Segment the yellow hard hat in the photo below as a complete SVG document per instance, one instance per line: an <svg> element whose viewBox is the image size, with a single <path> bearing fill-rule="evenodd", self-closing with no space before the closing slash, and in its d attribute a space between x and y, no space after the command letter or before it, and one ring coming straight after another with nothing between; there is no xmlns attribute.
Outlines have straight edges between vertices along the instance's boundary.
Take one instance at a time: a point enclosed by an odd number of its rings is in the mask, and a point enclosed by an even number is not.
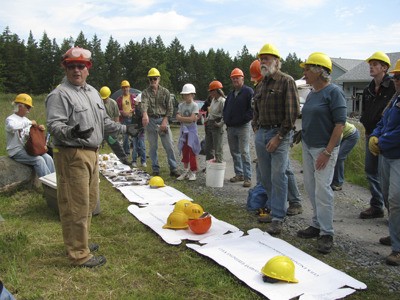
<svg viewBox="0 0 400 300"><path fill-rule="evenodd" d="M124 87L130 87L130 85L129 81L125 80L124 79L121 83L121 88Z"/></svg>
<svg viewBox="0 0 400 300"><path fill-rule="evenodd" d="M149 181L150 188L155 188L164 187L165 185L164 180L159 176L153 176Z"/></svg>
<svg viewBox="0 0 400 300"><path fill-rule="evenodd" d="M30 106L28 107L33 107L33 102L31 96L27 94L23 93L18 95L17 95L14 101L16 103L20 103Z"/></svg>
<svg viewBox="0 0 400 300"><path fill-rule="evenodd" d="M298 281L295 277L295 266L293 262L289 257L285 256L275 256L268 261L261 270L262 274L270 278L293 283L298 283Z"/></svg>
<svg viewBox="0 0 400 300"><path fill-rule="evenodd" d="M165 229L186 229L189 227L188 222L188 217L184 212L180 211L174 211L168 216L167 221L167 223L162 227Z"/></svg>
<svg viewBox="0 0 400 300"><path fill-rule="evenodd" d="M147 77L160 77L160 73L158 69L154 68L151 68L148 73Z"/></svg>
<svg viewBox="0 0 400 300"><path fill-rule="evenodd" d="M277 48L274 45L270 44L265 44L260 50L258 54L258 57L260 57L260 55L266 54L273 55L279 58L281 57L279 52Z"/></svg>
<svg viewBox="0 0 400 300"><path fill-rule="evenodd" d="M185 207L184 211L187 215L189 219L198 219L204 212L203 208L198 204L192 203Z"/></svg>
<svg viewBox="0 0 400 300"><path fill-rule="evenodd" d="M104 86L100 89L100 93L101 97L103 100L108 98L111 94L111 90L108 88L110 87Z"/></svg>
<svg viewBox="0 0 400 300"><path fill-rule="evenodd" d="M175 204L173 212L174 211L180 211L184 212L184 210L187 206L192 204L192 202L190 200L186 199L182 199L178 201Z"/></svg>
<svg viewBox="0 0 400 300"><path fill-rule="evenodd" d="M390 71L390 73L395 73L400 72L400 59L398 60L397 61L393 70Z"/></svg>
<svg viewBox="0 0 400 300"><path fill-rule="evenodd" d="M300 67L304 68L306 64L312 65L316 65L324 67L328 69L330 73L331 71L332 73L332 62L330 58L325 54L321 52L315 52L311 54L310 54L306 61L300 64Z"/></svg>
<svg viewBox="0 0 400 300"><path fill-rule="evenodd" d="M367 61L368 63L372 60L377 60L381 61L385 63L390 67L391 65L390 59L385 53L381 51L378 51L374 53L370 57L366 59L366 63Z"/></svg>

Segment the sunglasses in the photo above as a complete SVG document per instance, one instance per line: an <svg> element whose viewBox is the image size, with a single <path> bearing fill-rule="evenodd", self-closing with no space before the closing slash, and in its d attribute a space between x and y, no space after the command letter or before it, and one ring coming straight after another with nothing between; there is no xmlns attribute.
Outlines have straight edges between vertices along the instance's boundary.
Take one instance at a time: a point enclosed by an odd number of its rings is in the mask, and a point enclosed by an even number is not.
<svg viewBox="0 0 400 300"><path fill-rule="evenodd" d="M394 74L393 77L393 79L398 80L400 80L400 74Z"/></svg>
<svg viewBox="0 0 400 300"><path fill-rule="evenodd" d="M158 77L149 77L149 81L157 81Z"/></svg>
<svg viewBox="0 0 400 300"><path fill-rule="evenodd" d="M67 66L66 66L68 70L75 70L75 68L79 68L77 69L82 70L87 66L84 64L67 64Z"/></svg>

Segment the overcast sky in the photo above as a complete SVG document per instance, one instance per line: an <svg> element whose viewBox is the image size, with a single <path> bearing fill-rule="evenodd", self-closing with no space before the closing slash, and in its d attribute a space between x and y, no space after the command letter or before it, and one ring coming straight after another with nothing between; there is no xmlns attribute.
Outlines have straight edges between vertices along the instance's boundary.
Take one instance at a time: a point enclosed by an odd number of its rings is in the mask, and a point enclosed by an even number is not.
<svg viewBox="0 0 400 300"><path fill-rule="evenodd" d="M380 1L362 0L185 0L115 0L97 1L9 0L1 2L0 23L2 32L9 25L10 31L26 41L30 30L38 42L45 31L50 39L55 38L60 46L63 39L70 37L76 38L81 30L90 42L95 33L102 40L103 50L111 36L123 46L131 40L135 42L151 36L154 40L159 34L167 47L176 36L187 51L192 44L197 50L224 49L234 56L246 45L251 54L256 54L265 43L272 43L277 47L284 58L290 53L296 53L298 57L304 60L312 52L320 51L334 57L365 59L378 50L388 52L400 52L400 0L384 0Z"/></svg>

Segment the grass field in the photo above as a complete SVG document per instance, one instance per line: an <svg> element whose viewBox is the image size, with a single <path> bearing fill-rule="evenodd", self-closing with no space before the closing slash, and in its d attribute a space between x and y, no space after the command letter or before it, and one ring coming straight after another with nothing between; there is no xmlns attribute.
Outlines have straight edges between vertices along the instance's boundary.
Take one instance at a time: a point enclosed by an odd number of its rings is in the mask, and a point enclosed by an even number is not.
<svg viewBox="0 0 400 300"><path fill-rule="evenodd" d="M186 248L184 243L178 246L167 245L161 238L131 215L127 210L128 202L122 194L113 188L109 182L102 178L100 186L102 213L93 219L91 230L91 240L100 244L99 254L105 255L108 260L107 265L94 270L71 267L65 255L58 215L47 207L42 189L32 190L21 190L6 194L0 194L0 213L6 221L0 223L0 278L17 299L220 299L262 299L263 297L239 281L229 272L212 261ZM215 198L208 193L200 193L196 186L186 182L170 181L166 173L161 173L169 185L173 186L194 199L219 219L229 222L244 231L259 226L253 215L230 199ZM355 266L345 254L337 250L328 256L316 255L317 258L367 284L369 290L352 294L348 299L397 299L398 297L383 287L379 280L368 276L368 269ZM41 123L45 122L43 97L34 97L34 107L29 117ZM3 119L11 113L11 105L12 95L0 95L1 115ZM310 253L314 245L301 243L294 237L284 235L284 239L298 248ZM362 153L351 159L354 169L354 178L363 174L360 168ZM5 138L2 130L0 137L2 148L1 153L5 156ZM294 153L298 158L300 146L296 146ZM167 172L168 167L162 164L162 171ZM108 154L110 149L106 148L101 151Z"/></svg>

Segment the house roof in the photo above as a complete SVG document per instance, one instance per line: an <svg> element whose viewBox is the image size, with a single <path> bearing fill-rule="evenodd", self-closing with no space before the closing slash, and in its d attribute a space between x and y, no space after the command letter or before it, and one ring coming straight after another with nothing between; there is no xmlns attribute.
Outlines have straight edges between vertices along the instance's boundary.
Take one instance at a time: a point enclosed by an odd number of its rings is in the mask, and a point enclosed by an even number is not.
<svg viewBox="0 0 400 300"><path fill-rule="evenodd" d="M363 62L363 60L357 59L336 58L331 58L333 65L335 65L339 68L346 72L352 69L357 65L362 62Z"/></svg>
<svg viewBox="0 0 400 300"><path fill-rule="evenodd" d="M362 61L347 72L340 76L341 77L336 78L335 82L339 83L348 82L368 82L372 79L371 78L369 74L369 66L365 61L361 60ZM391 62L391 66L389 70L393 69L397 60L400 59L400 52L396 52L392 53L386 53L389 57Z"/></svg>

